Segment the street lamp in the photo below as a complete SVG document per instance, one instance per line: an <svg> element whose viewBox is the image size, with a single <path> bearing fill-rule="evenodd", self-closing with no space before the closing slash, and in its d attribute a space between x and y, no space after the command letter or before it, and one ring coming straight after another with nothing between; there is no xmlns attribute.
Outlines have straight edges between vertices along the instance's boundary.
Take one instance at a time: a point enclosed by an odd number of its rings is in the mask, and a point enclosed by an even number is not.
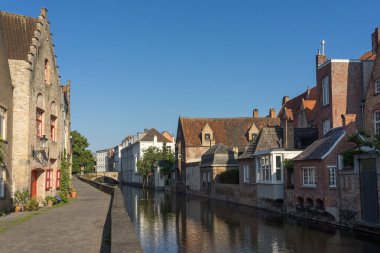
<svg viewBox="0 0 380 253"><path fill-rule="evenodd" d="M40 139L40 142L41 150L45 150L47 147L48 140L46 136L47 135L43 135Z"/></svg>

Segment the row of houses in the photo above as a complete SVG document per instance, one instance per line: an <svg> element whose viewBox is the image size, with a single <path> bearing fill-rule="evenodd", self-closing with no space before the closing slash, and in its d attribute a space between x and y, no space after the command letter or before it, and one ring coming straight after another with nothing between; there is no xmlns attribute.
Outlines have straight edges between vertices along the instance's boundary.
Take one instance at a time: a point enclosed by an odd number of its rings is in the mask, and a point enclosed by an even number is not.
<svg viewBox="0 0 380 253"><path fill-rule="evenodd" d="M62 85L60 81L50 26L47 16L47 10L43 8L37 18L24 16L0 11L0 128L1 150L4 160L0 167L0 212L12 208L12 200L16 191L29 191L32 198L42 201L47 195L54 195L59 188L60 176L60 163L63 158L71 159L70 124L70 82Z"/></svg>
<svg viewBox="0 0 380 253"><path fill-rule="evenodd" d="M173 137L168 131L160 132L153 128L150 129L145 129L143 132L139 132L135 135L130 135L123 139L121 143L113 148L96 151L96 159L97 163L96 167L96 171L99 172L113 171L120 172L120 178L123 183L141 186L143 182L143 178L138 172L137 165L137 161L142 158L146 149L150 147L156 147L161 149L165 146L169 152L174 153L175 142ZM166 176L160 173L160 167L158 166L154 169L154 173L148 178L148 186L156 188L164 188L166 183Z"/></svg>
<svg viewBox="0 0 380 253"><path fill-rule="evenodd" d="M254 108L252 117L228 118L179 118L175 150L176 161L172 189L176 191L232 201L241 204L279 210L295 214L350 224L378 224L380 211L380 160L377 137L380 133L380 29L376 28L372 36L372 49L356 59L338 59L328 58L324 53L324 48L316 56L315 72L316 76L316 84L292 99L287 96L283 97L281 109L278 114L272 108L265 117L260 117L258 110ZM226 184L222 179L222 175L231 170L239 170L239 178L235 184Z"/></svg>

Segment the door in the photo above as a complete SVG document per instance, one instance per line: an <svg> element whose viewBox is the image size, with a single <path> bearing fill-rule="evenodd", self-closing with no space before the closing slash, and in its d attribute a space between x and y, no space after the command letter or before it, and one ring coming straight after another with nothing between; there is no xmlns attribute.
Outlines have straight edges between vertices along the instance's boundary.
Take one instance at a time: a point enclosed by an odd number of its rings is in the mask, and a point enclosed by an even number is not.
<svg viewBox="0 0 380 253"><path fill-rule="evenodd" d="M361 199L361 216L362 220L368 222L377 224L379 223L378 210L378 201L377 182L376 163L376 159L362 159L360 161Z"/></svg>
<svg viewBox="0 0 380 253"><path fill-rule="evenodd" d="M37 171L35 170L33 170L31 176L31 198L36 198L37 196Z"/></svg>

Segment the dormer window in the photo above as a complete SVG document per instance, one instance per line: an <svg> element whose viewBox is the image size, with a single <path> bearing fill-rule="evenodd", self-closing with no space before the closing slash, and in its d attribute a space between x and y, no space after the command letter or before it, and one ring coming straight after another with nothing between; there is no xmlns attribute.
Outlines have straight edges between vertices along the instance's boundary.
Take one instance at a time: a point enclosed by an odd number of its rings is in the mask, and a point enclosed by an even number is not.
<svg viewBox="0 0 380 253"><path fill-rule="evenodd" d="M202 131L200 135L203 147L204 146L211 146L215 144L214 136L213 135L213 131L209 125L210 124L206 124Z"/></svg>
<svg viewBox="0 0 380 253"><path fill-rule="evenodd" d="M205 134L205 139L206 141L210 141L211 137L212 136L208 133Z"/></svg>
<svg viewBox="0 0 380 253"><path fill-rule="evenodd" d="M252 141L256 139L255 138L258 136L256 135L258 134L254 133L251 135Z"/></svg>

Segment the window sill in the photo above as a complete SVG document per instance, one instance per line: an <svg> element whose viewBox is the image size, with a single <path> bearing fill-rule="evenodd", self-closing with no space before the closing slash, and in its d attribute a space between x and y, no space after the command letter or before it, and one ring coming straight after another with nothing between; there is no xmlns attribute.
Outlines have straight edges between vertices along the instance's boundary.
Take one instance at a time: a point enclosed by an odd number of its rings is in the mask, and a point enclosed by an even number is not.
<svg viewBox="0 0 380 253"><path fill-rule="evenodd" d="M302 189L316 189L317 188L316 185L304 185L303 184Z"/></svg>
<svg viewBox="0 0 380 253"><path fill-rule="evenodd" d="M337 190L337 187L335 186L329 186L329 189L332 190Z"/></svg>
<svg viewBox="0 0 380 253"><path fill-rule="evenodd" d="M321 108L326 108L330 106L329 102L328 104L322 105Z"/></svg>

